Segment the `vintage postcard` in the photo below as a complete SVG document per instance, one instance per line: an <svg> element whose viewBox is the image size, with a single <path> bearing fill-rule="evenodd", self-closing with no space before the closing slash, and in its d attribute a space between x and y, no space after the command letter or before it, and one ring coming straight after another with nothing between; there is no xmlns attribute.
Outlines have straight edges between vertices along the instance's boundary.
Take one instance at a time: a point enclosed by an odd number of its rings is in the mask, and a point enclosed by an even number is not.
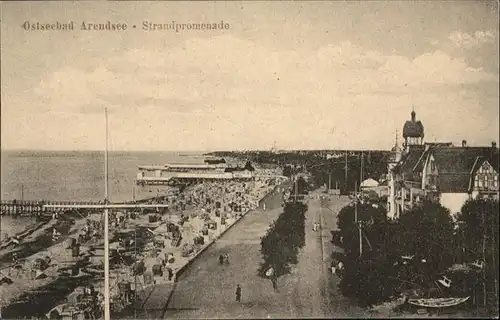
<svg viewBox="0 0 500 320"><path fill-rule="evenodd" d="M141 319L330 318L498 317L499 51L498 1L465 1L84 1L1 1L1 132L0 319Z"/></svg>

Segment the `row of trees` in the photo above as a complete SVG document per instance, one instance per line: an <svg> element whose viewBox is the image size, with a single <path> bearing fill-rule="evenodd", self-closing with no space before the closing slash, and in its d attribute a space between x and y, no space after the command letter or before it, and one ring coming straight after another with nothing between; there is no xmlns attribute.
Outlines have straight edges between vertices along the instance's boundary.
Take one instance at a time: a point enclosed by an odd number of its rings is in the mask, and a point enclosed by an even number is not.
<svg viewBox="0 0 500 320"><path fill-rule="evenodd" d="M353 156L348 156L347 161L344 157L338 158L333 158L328 160L320 159L307 164L307 168L314 178L315 185L318 186L331 184L331 188L339 187L345 193L350 191L354 191L356 183L359 189L361 170L361 165L363 168L363 179L372 178L376 180L387 174L387 163L390 153L381 151L373 151ZM347 165L347 178L346 175L346 163Z"/></svg>
<svg viewBox="0 0 500 320"><path fill-rule="evenodd" d="M263 259L258 271L259 276L270 279L273 283L273 287L276 291L278 278L284 275L290 273L292 266L298 263L298 258L299 250L303 248L305 244L305 214L307 210L307 205L301 202L295 201L285 202L284 209L276 221L271 224L267 232L261 239L261 251ZM307 187L306 182L302 179L298 179L297 182L300 191L305 192Z"/></svg>
<svg viewBox="0 0 500 320"><path fill-rule="evenodd" d="M387 162L391 154L389 151L356 151L347 157L347 170L348 174L346 180L346 161L345 157L325 159L325 155L326 151L311 151L276 153L268 151L251 151L242 153L232 152L216 152L211 155L223 157L236 157L242 159L249 159L262 165L269 164L275 165L279 164L283 166L285 176L290 176L305 169L313 175L315 186L320 186L328 183L331 178L332 187L338 184L343 189L347 191L353 191L357 181L359 185L361 169L361 162L363 165L363 174L364 178L371 177L377 179L387 173Z"/></svg>
<svg viewBox="0 0 500 320"><path fill-rule="evenodd" d="M498 290L498 284L495 289L495 273L498 269L498 200L471 200L466 203L454 222L448 210L437 203L427 202L409 211L395 221L388 221L384 210L367 203L358 203L357 217L360 224L354 223L355 211L354 205L350 205L342 209L338 216L339 235L343 241L345 273L339 285L344 295L357 299L361 305L371 305L388 300L393 295L413 289L428 293L436 291L436 281L445 275L453 281L450 288L443 287L439 288L441 295L473 295L478 283L486 283L485 289L493 298ZM466 276L458 274L451 274L449 270L453 264L469 263L485 259L484 275L471 273ZM361 226L361 256L359 231Z"/></svg>

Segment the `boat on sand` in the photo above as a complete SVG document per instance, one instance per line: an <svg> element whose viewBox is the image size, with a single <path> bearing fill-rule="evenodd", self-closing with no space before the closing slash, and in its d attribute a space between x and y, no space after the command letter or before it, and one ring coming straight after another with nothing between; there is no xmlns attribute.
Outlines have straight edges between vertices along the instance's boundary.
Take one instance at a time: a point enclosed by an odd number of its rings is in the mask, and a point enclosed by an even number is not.
<svg viewBox="0 0 500 320"><path fill-rule="evenodd" d="M459 298L439 298L417 299L410 299L409 298L408 303L421 307L428 308L439 308L450 307L455 306L464 302L468 300L469 296L465 297Z"/></svg>

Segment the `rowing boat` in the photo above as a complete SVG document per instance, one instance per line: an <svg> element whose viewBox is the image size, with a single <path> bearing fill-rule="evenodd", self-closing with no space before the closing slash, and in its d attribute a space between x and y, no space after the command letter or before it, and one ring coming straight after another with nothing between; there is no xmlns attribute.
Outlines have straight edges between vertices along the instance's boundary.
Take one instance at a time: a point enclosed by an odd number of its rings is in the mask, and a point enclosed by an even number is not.
<svg viewBox="0 0 500 320"><path fill-rule="evenodd" d="M470 296L463 298L440 298L418 299L409 299L408 302L410 304L422 307L433 308L438 308L455 306L464 302L468 300Z"/></svg>

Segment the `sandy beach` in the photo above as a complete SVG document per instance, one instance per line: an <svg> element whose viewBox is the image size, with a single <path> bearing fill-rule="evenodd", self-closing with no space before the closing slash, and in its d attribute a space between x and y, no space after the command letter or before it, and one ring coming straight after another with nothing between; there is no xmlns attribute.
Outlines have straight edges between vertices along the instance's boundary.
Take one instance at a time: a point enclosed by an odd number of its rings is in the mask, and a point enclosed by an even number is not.
<svg viewBox="0 0 500 320"><path fill-rule="evenodd" d="M161 202L169 205L168 210L152 210L114 212L110 213L110 279L111 309L114 314L143 302L155 285L173 283L178 272L204 248L245 213L258 207L259 203L281 180L266 176L253 181L239 182L231 181L207 182L190 185L181 193L173 192L161 198ZM49 311L61 314L65 312L92 314L99 317L102 311L103 291L103 261L102 214L96 213L86 217L75 215L64 215L46 222L22 238L18 245L10 245L0 250L0 260L2 267L2 277L10 279L12 284L0 286L2 316L9 318L27 316L44 317ZM53 240L54 227L59 235ZM88 297L92 302L82 305ZM137 291L137 301L133 301ZM17 260L12 259L15 252Z"/></svg>

